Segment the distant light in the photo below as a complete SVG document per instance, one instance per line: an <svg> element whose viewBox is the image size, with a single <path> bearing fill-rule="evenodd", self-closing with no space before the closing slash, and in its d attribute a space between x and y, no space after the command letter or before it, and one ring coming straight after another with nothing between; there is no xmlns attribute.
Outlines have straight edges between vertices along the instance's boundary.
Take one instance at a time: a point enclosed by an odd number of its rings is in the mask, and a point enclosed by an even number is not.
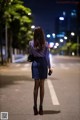
<svg viewBox="0 0 80 120"><path fill-rule="evenodd" d="M34 29L35 27L35 25L32 25L31 28Z"/></svg>
<svg viewBox="0 0 80 120"><path fill-rule="evenodd" d="M67 36L65 36L64 39L67 40Z"/></svg>
<svg viewBox="0 0 80 120"><path fill-rule="evenodd" d="M47 34L47 38L50 38L52 36L49 34Z"/></svg>
<svg viewBox="0 0 80 120"><path fill-rule="evenodd" d="M58 19L63 21L64 19L64 17L58 17L60 18Z"/></svg>
<svg viewBox="0 0 80 120"><path fill-rule="evenodd" d="M64 37L64 35L62 34L58 34L57 37Z"/></svg>
<svg viewBox="0 0 80 120"><path fill-rule="evenodd" d="M63 12L63 16L67 15L66 14L66 12Z"/></svg>
<svg viewBox="0 0 80 120"><path fill-rule="evenodd" d="M72 10L71 15L72 16L76 16L77 14L76 10Z"/></svg>
<svg viewBox="0 0 80 120"><path fill-rule="evenodd" d="M71 13L71 16L76 16L76 13Z"/></svg>
<svg viewBox="0 0 80 120"><path fill-rule="evenodd" d="M55 38L55 33L52 33L53 38Z"/></svg>
<svg viewBox="0 0 80 120"><path fill-rule="evenodd" d="M59 46L59 43L55 43L56 46Z"/></svg>
<svg viewBox="0 0 80 120"><path fill-rule="evenodd" d="M54 48L55 49L58 47L55 45Z"/></svg>
<svg viewBox="0 0 80 120"><path fill-rule="evenodd" d="M51 43L50 41L49 46L51 49L54 45L54 43L52 42Z"/></svg>
<svg viewBox="0 0 80 120"><path fill-rule="evenodd" d="M76 12L75 8L73 11L74 12Z"/></svg>
<svg viewBox="0 0 80 120"><path fill-rule="evenodd" d="M28 15L31 15L31 13L28 13Z"/></svg>
<svg viewBox="0 0 80 120"><path fill-rule="evenodd" d="M74 36L76 34L73 32L71 32L71 35Z"/></svg>
<svg viewBox="0 0 80 120"><path fill-rule="evenodd" d="M72 56L76 55L74 54L76 53L72 52Z"/></svg>
<svg viewBox="0 0 80 120"><path fill-rule="evenodd" d="M63 42L63 39L60 39L60 42Z"/></svg>

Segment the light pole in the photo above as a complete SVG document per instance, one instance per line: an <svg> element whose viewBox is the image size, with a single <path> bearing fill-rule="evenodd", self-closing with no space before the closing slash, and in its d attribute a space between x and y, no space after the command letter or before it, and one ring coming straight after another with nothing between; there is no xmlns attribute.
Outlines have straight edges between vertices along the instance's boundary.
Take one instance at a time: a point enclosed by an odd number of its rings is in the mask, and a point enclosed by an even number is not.
<svg viewBox="0 0 80 120"><path fill-rule="evenodd" d="M79 43L79 36L77 34L77 56L79 56L79 45L78 47Z"/></svg>
<svg viewBox="0 0 80 120"><path fill-rule="evenodd" d="M7 63L8 51L8 40L7 37L8 39L7 30L7 23L5 23L5 49L6 61Z"/></svg>
<svg viewBox="0 0 80 120"><path fill-rule="evenodd" d="M71 31L70 36L72 36L72 37L76 35L74 34L76 33L72 32ZM71 37L70 38L69 41L71 44L72 42L71 41ZM70 54L70 46L69 48L69 56Z"/></svg>

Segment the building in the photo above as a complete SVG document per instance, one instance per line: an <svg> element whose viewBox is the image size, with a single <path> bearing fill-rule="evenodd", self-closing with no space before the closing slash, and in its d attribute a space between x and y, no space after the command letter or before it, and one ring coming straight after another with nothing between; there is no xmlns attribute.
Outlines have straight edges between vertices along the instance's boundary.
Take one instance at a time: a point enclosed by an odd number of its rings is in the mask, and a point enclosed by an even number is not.
<svg viewBox="0 0 80 120"><path fill-rule="evenodd" d="M55 24L55 26L56 40L60 39L58 38L62 38L67 34L71 34L69 33L74 32L76 34L80 34L80 24L79 19L80 21L80 16L77 14L80 14L80 13L78 13L77 9L73 9L69 12L66 12L66 11L61 14L63 15L56 17Z"/></svg>

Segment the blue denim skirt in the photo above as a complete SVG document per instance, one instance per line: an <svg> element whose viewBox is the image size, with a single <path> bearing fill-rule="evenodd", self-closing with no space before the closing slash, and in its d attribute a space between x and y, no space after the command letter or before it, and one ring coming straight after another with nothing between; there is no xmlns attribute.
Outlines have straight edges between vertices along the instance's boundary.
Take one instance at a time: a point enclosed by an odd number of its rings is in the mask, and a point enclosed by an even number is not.
<svg viewBox="0 0 80 120"><path fill-rule="evenodd" d="M37 57L37 59L36 57L32 63L32 78L36 80L41 79L47 79L48 71L47 62L45 57Z"/></svg>

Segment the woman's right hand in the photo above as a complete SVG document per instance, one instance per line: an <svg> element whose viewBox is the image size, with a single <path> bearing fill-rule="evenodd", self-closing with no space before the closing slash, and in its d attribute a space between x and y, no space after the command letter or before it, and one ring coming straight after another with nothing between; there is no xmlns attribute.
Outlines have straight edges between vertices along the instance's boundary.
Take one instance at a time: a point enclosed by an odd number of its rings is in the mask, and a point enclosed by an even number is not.
<svg viewBox="0 0 80 120"><path fill-rule="evenodd" d="M52 69L50 67L49 70L48 75L51 75L52 73Z"/></svg>

